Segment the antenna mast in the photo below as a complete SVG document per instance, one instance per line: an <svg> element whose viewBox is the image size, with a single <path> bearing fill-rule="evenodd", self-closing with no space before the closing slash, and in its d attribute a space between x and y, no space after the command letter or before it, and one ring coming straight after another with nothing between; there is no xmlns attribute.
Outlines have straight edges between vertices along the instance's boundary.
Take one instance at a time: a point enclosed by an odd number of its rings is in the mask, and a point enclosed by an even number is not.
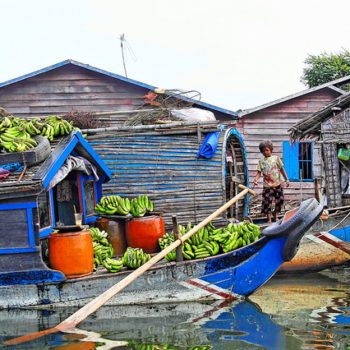
<svg viewBox="0 0 350 350"><path fill-rule="evenodd" d="M124 47L125 35L124 33L120 35L120 41L122 57L124 69L125 75L125 77L127 77L127 73L125 61L124 52Z"/></svg>

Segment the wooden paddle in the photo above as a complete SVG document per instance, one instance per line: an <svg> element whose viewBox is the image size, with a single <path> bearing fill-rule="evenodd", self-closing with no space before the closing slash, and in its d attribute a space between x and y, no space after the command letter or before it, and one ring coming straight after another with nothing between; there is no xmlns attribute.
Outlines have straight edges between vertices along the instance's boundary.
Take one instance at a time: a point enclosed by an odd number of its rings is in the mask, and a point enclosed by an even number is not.
<svg viewBox="0 0 350 350"><path fill-rule="evenodd" d="M53 328L25 335L20 337L14 338L4 342L7 345L14 345L30 341L46 335L61 331L62 332L74 328L103 305L115 295L126 287L169 253L178 247L200 229L206 225L215 218L248 193L248 192L255 196L255 192L242 185L238 187L244 190L238 194L217 210L181 237L180 237L170 245L150 259L149 261L131 273L123 279L91 301L69 317Z"/></svg>

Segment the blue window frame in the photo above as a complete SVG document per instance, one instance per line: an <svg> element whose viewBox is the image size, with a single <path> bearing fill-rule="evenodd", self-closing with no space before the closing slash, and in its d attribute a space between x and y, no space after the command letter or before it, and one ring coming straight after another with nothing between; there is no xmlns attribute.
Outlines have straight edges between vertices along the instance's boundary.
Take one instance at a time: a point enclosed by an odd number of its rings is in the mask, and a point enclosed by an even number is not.
<svg viewBox="0 0 350 350"><path fill-rule="evenodd" d="M39 237L40 239L44 238L49 237L55 225L55 218L53 198L53 193L51 188L50 190L42 193L41 196L39 194L37 206L38 204L39 224ZM40 207L42 203L44 207L43 213ZM43 219L39 216L43 215L47 219ZM41 202L40 198L44 199Z"/></svg>
<svg viewBox="0 0 350 350"><path fill-rule="evenodd" d="M295 142L292 144L288 141L283 141L283 160L285 169L290 181L313 181L313 142Z"/></svg>
<svg viewBox="0 0 350 350"><path fill-rule="evenodd" d="M27 223L27 236L28 240L24 243L27 247L0 247L0 254L10 254L17 253L32 252L36 252L40 249L36 245L35 238L35 234L33 224L33 210L37 206L35 202L26 202L22 203L16 203L0 204L0 211L19 210L24 210L26 215Z"/></svg>
<svg viewBox="0 0 350 350"><path fill-rule="evenodd" d="M98 196L97 182L95 180L93 176L88 176L81 174L79 176L80 179L79 182L80 191L79 189L80 195L80 203L83 210L84 224L90 224L96 221L97 217L94 209L97 202Z"/></svg>

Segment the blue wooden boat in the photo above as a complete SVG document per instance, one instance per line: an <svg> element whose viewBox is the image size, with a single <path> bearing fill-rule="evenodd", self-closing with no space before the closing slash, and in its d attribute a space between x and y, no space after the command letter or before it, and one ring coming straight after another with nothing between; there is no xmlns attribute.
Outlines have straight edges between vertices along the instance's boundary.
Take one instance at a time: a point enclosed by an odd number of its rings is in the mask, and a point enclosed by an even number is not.
<svg viewBox="0 0 350 350"><path fill-rule="evenodd" d="M96 219L93 205L100 199L102 191L102 183L111 179L111 172L100 157L78 132L74 132L61 140L44 162L28 169L23 181L18 181L16 176L0 185L0 309L8 308L48 306L80 306L106 291L132 273L126 270L113 274L101 270L89 276L67 280L62 272L51 269L43 262L39 239L47 237L59 220L68 226L72 221L73 205L83 214L85 224L92 224ZM203 259L169 263L162 259L108 302L114 305L171 302L224 299L231 300L249 295L271 278L284 261L290 260L295 254L302 236L321 214L323 206L315 200L309 200L302 203L299 209L292 218L285 222L280 221L265 229L261 239L240 249ZM96 174L87 174L79 168L64 175L78 187L77 196L68 202L69 210L58 200L56 186L62 179L65 169L72 166L72 160L81 157L94 168ZM222 212L230 206L223 205ZM238 197L242 197L245 190Z"/></svg>
<svg viewBox="0 0 350 350"><path fill-rule="evenodd" d="M322 220L317 220L307 233L303 238L300 245L299 250L295 257L290 261L283 264L280 269L280 273L296 273L315 272L323 270L330 267L339 265L346 264L350 261L350 222L349 211L347 210L332 214L330 209L330 215Z"/></svg>
<svg viewBox="0 0 350 350"><path fill-rule="evenodd" d="M311 199L304 202L292 218L285 222L278 222L265 229L261 239L247 246L224 254L202 259L168 263L163 260L152 267L108 302L112 305L197 301L205 301L221 299L228 300L238 299L249 295L271 278L285 260L291 259L296 252L300 239L322 212L323 206L315 200ZM131 271L124 271L114 274L99 271L93 275L65 281L29 284L0 285L0 308L9 308L39 306L45 307L74 306L81 306L119 282L129 275Z"/></svg>

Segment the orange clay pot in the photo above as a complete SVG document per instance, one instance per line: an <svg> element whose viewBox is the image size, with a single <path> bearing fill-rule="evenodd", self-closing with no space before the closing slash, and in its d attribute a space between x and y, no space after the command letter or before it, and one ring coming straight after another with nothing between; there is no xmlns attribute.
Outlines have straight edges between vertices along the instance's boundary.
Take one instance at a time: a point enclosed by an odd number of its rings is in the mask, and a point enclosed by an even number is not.
<svg viewBox="0 0 350 350"><path fill-rule="evenodd" d="M134 218L126 223L126 238L128 246L135 248L142 248L144 252L149 253L154 253L159 251L158 239L165 234L165 228L164 221L162 217L153 215L154 216L149 216L137 218Z"/></svg>
<svg viewBox="0 0 350 350"><path fill-rule="evenodd" d="M91 235L88 230L83 230L85 231L61 233L52 233L49 239L49 252L50 266L54 269L63 272L67 278L74 278L86 276L93 272L93 258L94 254Z"/></svg>

